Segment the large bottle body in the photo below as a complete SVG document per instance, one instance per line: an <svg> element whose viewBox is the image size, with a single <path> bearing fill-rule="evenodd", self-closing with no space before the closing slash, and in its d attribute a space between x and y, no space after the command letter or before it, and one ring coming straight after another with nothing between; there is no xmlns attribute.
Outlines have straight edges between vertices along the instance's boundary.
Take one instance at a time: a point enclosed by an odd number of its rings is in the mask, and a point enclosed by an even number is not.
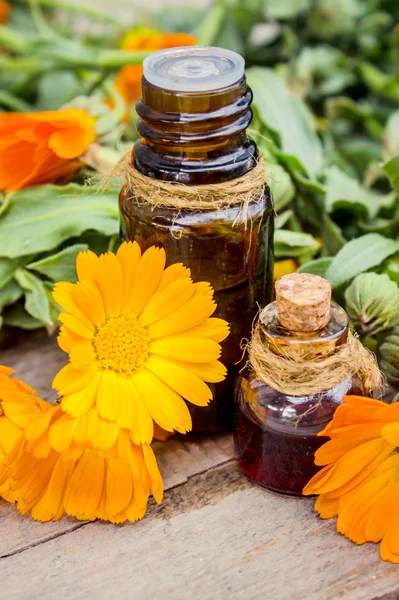
<svg viewBox="0 0 399 600"><path fill-rule="evenodd" d="M231 429L233 418L233 386L242 352L240 346L242 339L250 336L253 321L259 306L271 300L272 287L273 209L268 186L263 187L263 171L260 184L256 183L251 195L237 202L234 189L229 196L229 185L242 177L251 189L251 171L259 167L259 154L256 145L246 132L252 118L252 93L246 82L243 59L234 52L221 49L196 47L161 51L144 60L144 75L142 83L142 99L137 103L139 140L135 144L132 156L132 166L146 178L186 187L195 186L195 194L200 196L205 186L216 194L206 205L192 206L191 201L177 207L170 202L152 203L139 195L138 191L125 185L120 195L121 232L124 240L136 240L143 250L154 243L165 248L168 264L179 262L190 268L193 281L208 281L214 289L218 316L229 322L231 333L222 344L222 360L229 372L225 382L210 384L214 398L207 408L189 406L193 419L193 430L203 432ZM225 195L223 202L219 202L221 192Z"/></svg>
<svg viewBox="0 0 399 600"><path fill-rule="evenodd" d="M152 209L136 203L133 194L124 187L120 196L121 230L123 239L137 241L143 250L155 244L165 247L168 264L179 262L190 268L193 281L208 281L214 288L218 311L214 314L230 323L230 335L222 344L222 361L228 369L228 375L224 383L210 384L214 398L207 408L189 406L193 420L193 430L199 432L217 431L232 428L234 380L240 367L239 363L242 357L241 341L250 336L253 321L260 305L268 303L271 299L273 274L272 269L273 216L272 205L268 189L266 189L263 200L248 207L248 220L239 222L239 210L236 206L230 209L197 213L178 212L168 209Z"/></svg>

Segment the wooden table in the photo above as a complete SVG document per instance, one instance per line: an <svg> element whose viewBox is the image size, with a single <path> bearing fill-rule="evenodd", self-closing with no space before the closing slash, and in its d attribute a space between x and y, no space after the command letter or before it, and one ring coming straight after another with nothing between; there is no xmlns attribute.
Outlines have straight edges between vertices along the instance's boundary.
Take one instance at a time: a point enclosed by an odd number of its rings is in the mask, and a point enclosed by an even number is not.
<svg viewBox="0 0 399 600"><path fill-rule="evenodd" d="M18 515L14 506L0 501L0 596L1 600L62 599L203 600L293 600L327 600L341 598L345 600L399 600L399 567L379 560L377 545L357 546L335 532L335 521L323 521L313 512L313 499L291 499L272 494L252 484L242 475L234 461L231 434L211 437L174 439L155 447L167 492L160 508L151 499L145 519L135 524L113 525L101 522L86 523L67 518L57 523L40 524ZM25 336L21 343L1 353L0 362L16 369L18 376L33 385L45 399L55 399L50 387L55 372L65 361L64 355L43 331Z"/></svg>

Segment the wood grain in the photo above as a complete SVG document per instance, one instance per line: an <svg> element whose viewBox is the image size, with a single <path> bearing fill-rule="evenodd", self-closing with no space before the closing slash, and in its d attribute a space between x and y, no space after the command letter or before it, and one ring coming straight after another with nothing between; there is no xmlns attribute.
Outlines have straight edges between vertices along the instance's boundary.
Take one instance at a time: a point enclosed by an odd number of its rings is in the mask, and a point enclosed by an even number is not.
<svg viewBox="0 0 399 600"><path fill-rule="evenodd" d="M312 500L285 498L271 494L249 483L233 463L197 476L167 493L162 508L151 505L145 520L133 525L114 526L100 522L92 523L0 561L1 590L7 590L7 600L80 599L113 600L118 598L177 600L223 600L229 598L236 600L267 600L273 598L280 600L369 600L393 593L398 586L398 567L380 561L377 546L369 544L359 548L336 533L333 521L320 521L312 511Z"/></svg>
<svg viewBox="0 0 399 600"><path fill-rule="evenodd" d="M154 445L163 475L166 490L164 502L160 507L151 500L146 517L140 523L117 526L101 522L80 523L72 519L65 519L58 523L40 524L17 514L15 507L0 501L0 599L15 600L89 599L178 600L270 600L399 600L399 567L379 560L377 545L356 546L337 533L334 521L323 521L313 512L313 499L293 499L271 494L249 482L241 473L233 460L232 435L224 434L212 437L178 437ZM18 375L36 387L45 399L55 398L50 389L52 377L66 359L53 340L40 331L25 338L22 343L2 353L0 362L16 368Z"/></svg>

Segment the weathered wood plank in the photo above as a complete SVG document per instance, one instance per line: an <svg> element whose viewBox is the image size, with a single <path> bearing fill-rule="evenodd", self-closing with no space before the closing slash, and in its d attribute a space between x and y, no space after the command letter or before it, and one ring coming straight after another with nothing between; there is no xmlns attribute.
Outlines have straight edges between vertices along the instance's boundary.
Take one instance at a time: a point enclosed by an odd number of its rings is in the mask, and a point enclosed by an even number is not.
<svg viewBox="0 0 399 600"><path fill-rule="evenodd" d="M165 443L156 442L155 447L166 490L185 482L192 476L224 463L233 457L232 435L227 434L205 438L180 436ZM42 397L51 400L55 398L55 394L51 389L51 382L56 372L65 362L65 354L58 348L55 337L50 338L44 331L25 336L17 345L11 347L2 353L0 362L15 369L17 376L26 381L38 390ZM71 531L82 526L74 519L64 519L59 523L36 524L29 516L23 517L18 515L15 508L1 501L0 503L0 529L0 558L9 555Z"/></svg>
<svg viewBox="0 0 399 600"><path fill-rule="evenodd" d="M35 388L40 396L44 399L52 401L56 398L56 393L51 387L52 381L55 375L62 366L67 363L67 357L65 353L59 349L55 335L50 337L44 330L35 332L27 333L15 344L5 350L0 351L0 363L15 369L17 377L25 381Z"/></svg>
<svg viewBox="0 0 399 600"><path fill-rule="evenodd" d="M210 438L203 438L201 445L196 438L183 441L171 440L165 443L157 443L157 453L166 491L189 480L192 476L224 463L233 457L232 436L228 433ZM28 516L20 516L15 507L0 500L0 558L23 550L57 536L63 535L82 526L82 524L73 519L65 518L59 522L53 523L36 523Z"/></svg>
<svg viewBox="0 0 399 600"><path fill-rule="evenodd" d="M287 498L271 494L247 481L233 463L191 478L187 483L168 492L162 507L152 506L145 520L133 525L114 526L100 522L88 524L77 530L0 561L1 590L7 590L7 600L64 599L94 598L98 599L131 598L140 600L167 599L236 600L263 600L273 598L280 600L369 600L398 592L399 567L385 563L379 559L377 546L368 544L360 548L336 533L334 523L318 519L312 510L312 500Z"/></svg>

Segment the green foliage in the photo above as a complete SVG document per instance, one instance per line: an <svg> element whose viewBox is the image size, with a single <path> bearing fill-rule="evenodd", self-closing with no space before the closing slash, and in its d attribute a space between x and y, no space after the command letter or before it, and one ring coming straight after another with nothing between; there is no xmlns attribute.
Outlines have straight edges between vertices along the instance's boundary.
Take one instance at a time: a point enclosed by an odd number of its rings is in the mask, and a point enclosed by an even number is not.
<svg viewBox="0 0 399 600"><path fill-rule="evenodd" d="M384 237L378 234L371 233L348 242L338 253L334 258L326 273L326 277L334 288L346 283L359 274L372 268L379 266L382 261L389 256L399 251L399 243L393 240Z"/></svg>
<svg viewBox="0 0 399 600"><path fill-rule="evenodd" d="M389 379L399 384L399 328L395 326L399 269L399 2L392 0L215 0L205 9L186 6L184 11L170 7L144 19L147 27L194 33L200 44L225 46L245 55L248 80L254 92L254 117L250 131L265 159L267 177L276 211L275 257L296 259L300 272L316 273L330 279L336 301L346 302L354 326L377 350ZM84 184L86 174L112 166L137 137L135 110L127 110L113 83L117 71L126 64L139 64L149 51L124 52L120 47L122 37L133 25L64 0L20 0L14 5L10 23L0 29L0 110L55 110L66 105L83 108L96 117L96 161L86 157L88 167L70 185L27 188L0 199L0 324L27 328L52 327L57 312L49 291L57 280L74 281L76 255L88 247L99 253L115 248L118 242L118 190L97 192ZM69 17L83 14L88 26L72 29L76 20Z"/></svg>
<svg viewBox="0 0 399 600"><path fill-rule="evenodd" d="M29 188L10 194L8 207L0 219L0 256L14 258L48 251L59 246L64 241L79 235L88 230L93 230L111 236L118 232L119 225L118 218L117 194L113 192L96 192L95 188L84 187L74 184L70 184L66 186L58 186L46 185Z"/></svg>
<svg viewBox="0 0 399 600"><path fill-rule="evenodd" d="M395 325L399 320L399 288L387 275L374 273L363 273L356 277L347 289L345 293L346 309L352 323L361 334L367 337L376 335L382 331L386 331Z"/></svg>

